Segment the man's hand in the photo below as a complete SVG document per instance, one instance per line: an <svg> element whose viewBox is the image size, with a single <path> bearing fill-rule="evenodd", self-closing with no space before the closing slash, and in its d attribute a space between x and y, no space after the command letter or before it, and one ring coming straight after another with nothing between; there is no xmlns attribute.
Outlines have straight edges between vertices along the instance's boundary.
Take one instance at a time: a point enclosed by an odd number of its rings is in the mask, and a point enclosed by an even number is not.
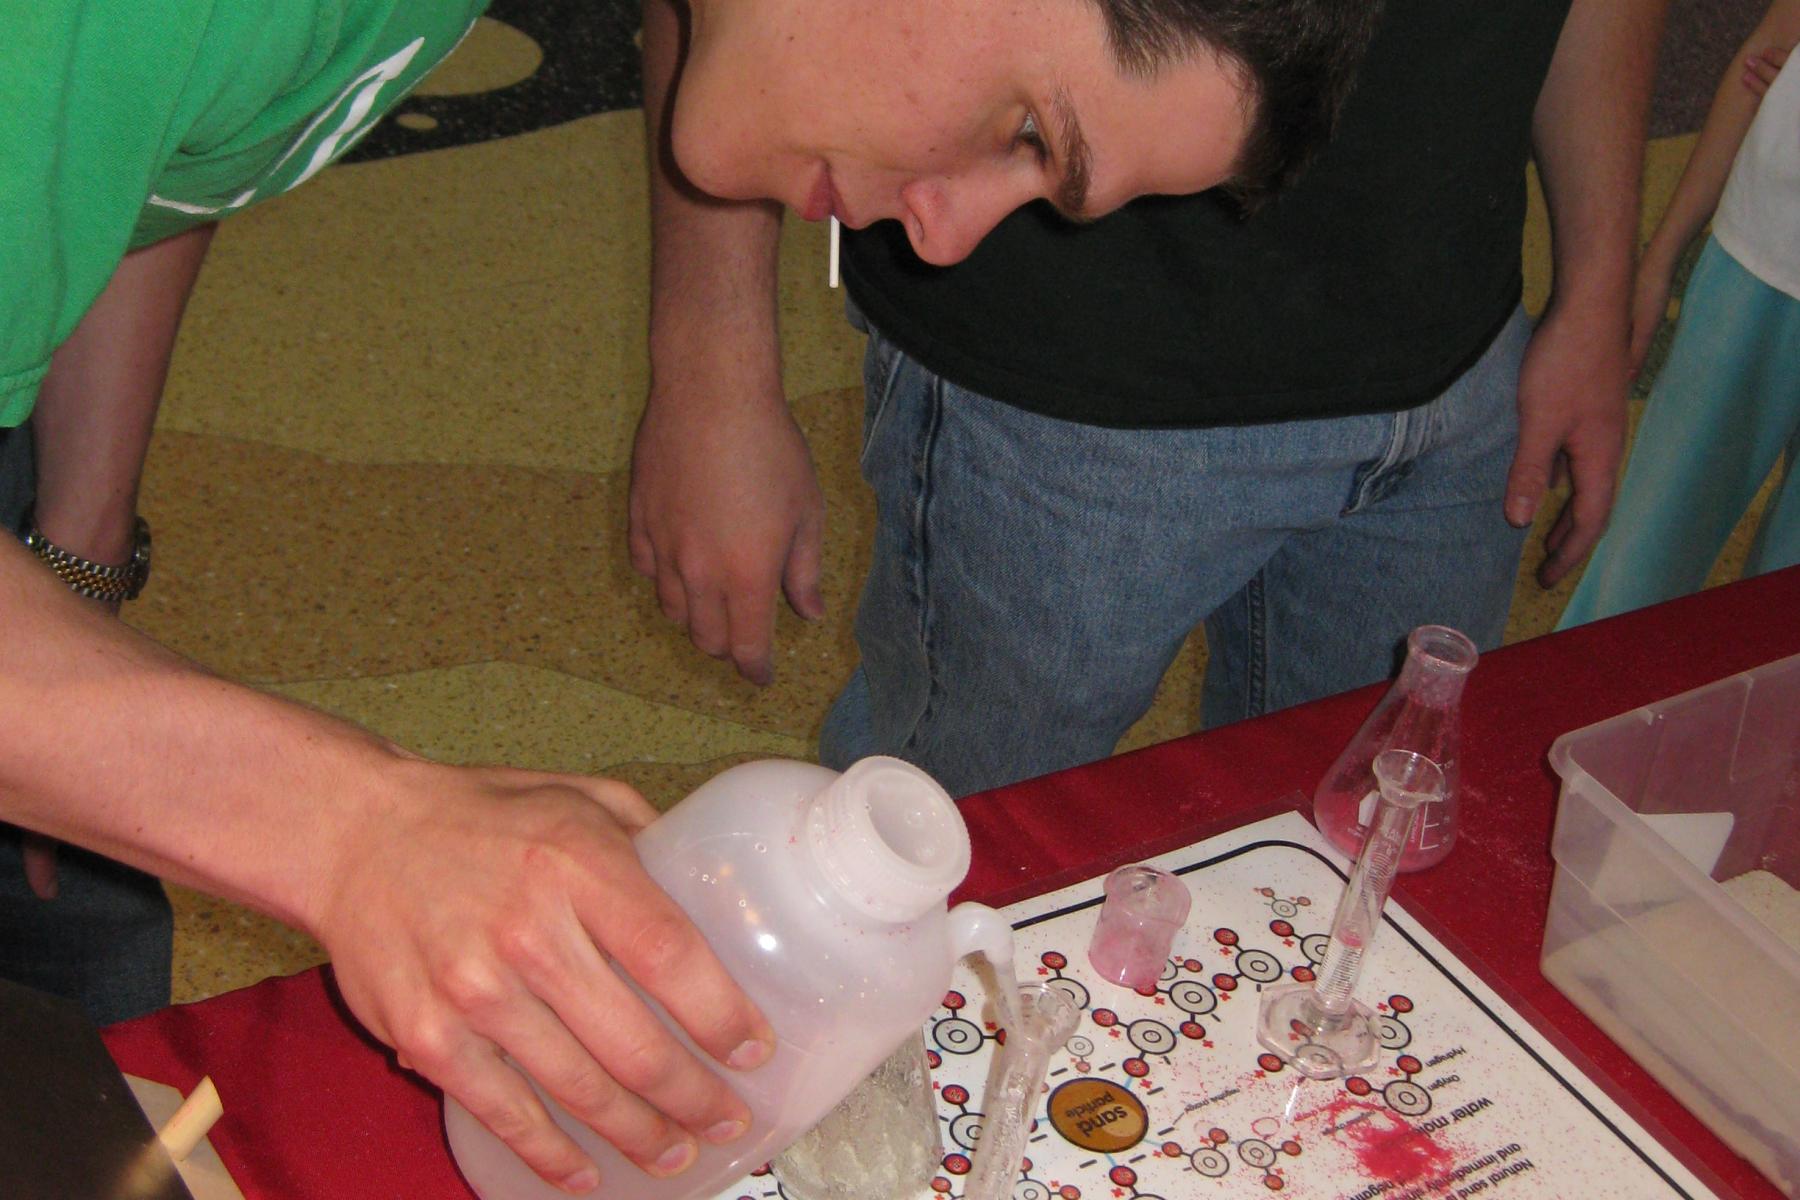
<svg viewBox="0 0 1800 1200"><path fill-rule="evenodd" d="M757 1067L773 1052L773 1031L727 975L687 916L643 872L628 837L656 814L630 787L602 780L506 769L451 768L420 761L404 764L405 794L430 797L425 805L398 803L344 837L310 925L330 952L343 994L359 1020L417 1070L457 1099L544 1178L574 1193L589 1191L600 1181L594 1164L551 1119L524 1074L649 1173L664 1177L692 1163L699 1139L724 1143L746 1131L751 1115L741 1099L673 1037L629 987L616 965L659 1003L710 1055L736 1068Z"/></svg>
<svg viewBox="0 0 1800 1200"><path fill-rule="evenodd" d="M0 618L15 635L0 643L0 710L14 714L18 735L0 755L0 820L103 853L172 881L247 904L313 935L331 953L346 1002L362 1023L461 1103L538 1172L573 1192L597 1185L595 1164L551 1121L526 1076L644 1169L669 1175L693 1161L697 1140L728 1141L748 1129L747 1107L650 1010L627 975L703 1052L737 1069L758 1066L773 1052L773 1032L680 910L643 871L629 837L656 814L631 788L582 776L431 764L333 716L220 679L81 604L10 538L0 538Z"/></svg>
<svg viewBox="0 0 1800 1200"><path fill-rule="evenodd" d="M743 677L762 686L773 680L771 657L777 589L783 591L796 614L815 621L825 614L819 587L824 503L805 441L778 392L746 404L690 409L671 396L653 394L637 431L632 469L629 546L634 569L654 581L663 614L686 629L696 647L715 658L729 658Z"/></svg>
<svg viewBox="0 0 1800 1200"><path fill-rule="evenodd" d="M1626 434L1629 363L1626 335L1610 321L1566 317L1553 304L1532 338L1522 364L1519 386L1520 438L1507 483L1504 514L1515 527L1530 525L1551 483L1568 479L1573 492L1545 538L1545 557L1537 572L1540 584L1550 588L1586 556L1604 530L1613 499Z"/></svg>
<svg viewBox="0 0 1800 1200"><path fill-rule="evenodd" d="M1552 300L1526 351L1519 382L1519 442L1506 487L1505 518L1520 528L1531 523L1552 480L1567 479L1574 492L1545 537L1546 555L1537 572L1541 585L1551 587L1584 558L1603 532L1612 503L1627 424L1633 265L1648 98L1667 0L1573 0L1533 115L1533 146L1550 218L1554 277Z"/></svg>
<svg viewBox="0 0 1800 1200"><path fill-rule="evenodd" d="M650 334L651 390L634 446L629 512L629 545L633 568L655 581L660 608L708 655L731 659L741 675L759 685L770 682L776 592L783 589L795 613L812 620L825 615L819 585L824 503L804 440L788 411L783 393L776 306L781 206L771 202L726 202L703 196L676 169L667 117L686 42L679 0L644 0L643 66L652 230Z"/></svg>

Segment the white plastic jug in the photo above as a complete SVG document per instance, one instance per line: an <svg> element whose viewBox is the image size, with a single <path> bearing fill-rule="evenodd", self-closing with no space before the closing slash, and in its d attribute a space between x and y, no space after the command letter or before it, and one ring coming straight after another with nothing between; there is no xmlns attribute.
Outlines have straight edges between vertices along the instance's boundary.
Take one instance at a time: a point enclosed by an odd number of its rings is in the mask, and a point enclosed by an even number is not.
<svg viewBox="0 0 1800 1200"><path fill-rule="evenodd" d="M750 1107L753 1124L743 1137L723 1147L702 1143L696 1164L675 1177L655 1180L544 1096L552 1116L600 1165L604 1200L682 1200L708 1196L766 1163L818 1121L906 1037L916 1032L947 991L955 960L975 951L1010 960L1011 930L993 909L966 903L946 913L945 899L966 873L970 858L967 829L949 796L923 772L896 759L869 757L842 773L795 761L764 761L733 767L712 779L636 836L635 847L650 876L690 915L728 971L771 1022L778 1040L770 1062L748 1073L722 1073ZM445 1123L451 1150L463 1175L483 1200L566 1200L565 1194L543 1181L453 1099L445 1098ZM712 1061L676 1030L703 1063Z"/></svg>

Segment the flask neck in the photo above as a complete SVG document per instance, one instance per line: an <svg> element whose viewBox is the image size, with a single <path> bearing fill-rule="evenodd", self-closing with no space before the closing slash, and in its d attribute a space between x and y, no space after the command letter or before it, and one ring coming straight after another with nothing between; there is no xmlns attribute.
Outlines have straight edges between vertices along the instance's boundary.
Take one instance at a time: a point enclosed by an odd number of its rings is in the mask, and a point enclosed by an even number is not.
<svg viewBox="0 0 1800 1200"><path fill-rule="evenodd" d="M1435 708L1451 708L1459 702L1464 685L1478 658L1476 648L1466 636L1446 626L1420 626L1409 635L1407 656L1394 689L1419 703Z"/></svg>
<svg viewBox="0 0 1800 1200"><path fill-rule="evenodd" d="M917 768L893 758L873 757L858 761L805 804L801 832L808 856L831 894L862 915L886 924L904 924L942 906L966 874L971 857L967 830L954 803L937 783Z"/></svg>
<svg viewBox="0 0 1800 1200"><path fill-rule="evenodd" d="M1459 703L1467 678L1466 672L1453 672L1422 664L1416 665L1410 660L1399 676L1395 690L1409 701L1433 708L1444 709L1454 707Z"/></svg>

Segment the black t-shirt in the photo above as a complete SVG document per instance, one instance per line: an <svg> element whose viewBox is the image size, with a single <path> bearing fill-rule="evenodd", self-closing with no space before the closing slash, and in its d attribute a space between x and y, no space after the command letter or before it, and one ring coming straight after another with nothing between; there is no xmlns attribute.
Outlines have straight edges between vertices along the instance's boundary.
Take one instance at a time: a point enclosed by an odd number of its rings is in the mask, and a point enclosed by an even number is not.
<svg viewBox="0 0 1800 1200"><path fill-rule="evenodd" d="M880 329L933 370L962 386L1037 413L1094 424L1137 427L1237 424L1401 409L1430 400L1478 358L1519 302L1531 115L1568 8L1568 0L1390 0L1334 139L1295 186L1245 222L1214 197L1147 198L1087 227L1073 227L1040 202L1010 216L961 265L934 269L915 258L898 221L846 234L843 271L855 302Z"/></svg>

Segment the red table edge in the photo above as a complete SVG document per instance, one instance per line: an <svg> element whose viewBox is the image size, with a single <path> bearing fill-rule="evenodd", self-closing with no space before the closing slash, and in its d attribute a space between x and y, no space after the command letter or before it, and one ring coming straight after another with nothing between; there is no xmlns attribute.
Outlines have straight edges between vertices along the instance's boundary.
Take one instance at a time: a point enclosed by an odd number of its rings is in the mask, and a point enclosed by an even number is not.
<svg viewBox="0 0 1800 1200"><path fill-rule="evenodd" d="M1495 661L1511 671L1520 663L1550 655L1587 655L1587 676L1602 673L1623 685L1624 700L1597 701L1555 731L1557 736L1800 652L1800 619L1770 620L1771 613L1800 613L1800 565L1713 588L1584 626L1522 641L1485 654L1470 682L1495 678ZM1119 865L1167 853L1284 811L1306 811L1294 796L1309 797L1312 785L1387 687L1379 684L1213 730L1203 731L1087 765L968 797L962 802L973 827L987 805L1017 803L1021 796L1050 786L1066 793L1082 791L1078 779L1097 771L1157 776L1180 773L1182 754L1220 739L1253 740L1255 729L1288 725L1310 714L1327 714L1314 723L1336 727L1340 736L1320 747L1309 768L1288 774L1275 799L1266 798L1122 845L1112 845L1025 882L1010 885L972 876L954 898L1004 906L1102 875ZM1395 890L1398 902L1677 1160L1717 1194L1742 1200L1783 1200L1779 1189L1725 1143L1537 971L1543 1003L1533 999L1425 904L1411 901L1405 876ZM1615 652L1623 644L1652 642L1648 629L1686 630L1655 661L1655 670L1631 671L1631 657ZM1553 736L1536 748L1532 760L1553 803L1561 784L1546 758ZM1534 947L1541 954L1546 893L1533 925ZM1724 637L1724 627L1756 631L1754 637ZM1550 856L1547 830L1541 853Z"/></svg>
<svg viewBox="0 0 1800 1200"><path fill-rule="evenodd" d="M1000 825L996 838L977 838L976 862L955 899L978 899L999 907L1093 878L1120 864L1160 855L1295 807L1294 793L1306 794L1385 686L1374 686L967 798L962 805L973 832ZM1564 732L1800 651L1800 621L1770 622L1770 612L1800 613L1800 566L1577 629L1515 644L1486 656L1527 674L1533 660L1554 652L1569 660L1585 653L1593 664L1576 674L1617 676L1623 697L1582 706L1568 701L1580 688L1564 680ZM1555 1012L1548 1014L1481 952L1448 928L1429 903L1415 903L1405 880L1396 891L1407 911L1472 968L1478 976L1698 1177L1721 1195L1753 1200L1781 1195L1628 1058L1618 1046L1537 975ZM1267 749L1309 732L1305 748L1269 770L1259 798L1231 805L1211 796L1177 796L1146 835L1135 840L1081 838L1076 852L1051 857L1062 864L1033 874L1014 839L999 840L1005 832L1033 829L1007 820L1009 810L1022 803L1043 810L1042 792L1080 797L1088 776L1101 770L1127 784L1162 783L1212 756L1229 758L1243 747ZM267 980L242 990L143 1017L102 1031L116 1059L126 1048L169 1058L166 1030L181 1014L200 1006L230 1005L281 980ZM1669 626L1698 632L1673 639L1658 655L1640 656L1635 673L1628 658L1610 652ZM1534 750L1532 764L1551 797L1557 788L1543 757L1548 741ZM1740 624L1760 636L1722 639L1723 629ZM1045 824L1068 823L1052 803ZM1507 674L1477 669L1471 683ZM191 1087L199 1072L165 1081ZM1542 920L1534 933L1541 951ZM1592 1045L1610 1065L1587 1052Z"/></svg>

